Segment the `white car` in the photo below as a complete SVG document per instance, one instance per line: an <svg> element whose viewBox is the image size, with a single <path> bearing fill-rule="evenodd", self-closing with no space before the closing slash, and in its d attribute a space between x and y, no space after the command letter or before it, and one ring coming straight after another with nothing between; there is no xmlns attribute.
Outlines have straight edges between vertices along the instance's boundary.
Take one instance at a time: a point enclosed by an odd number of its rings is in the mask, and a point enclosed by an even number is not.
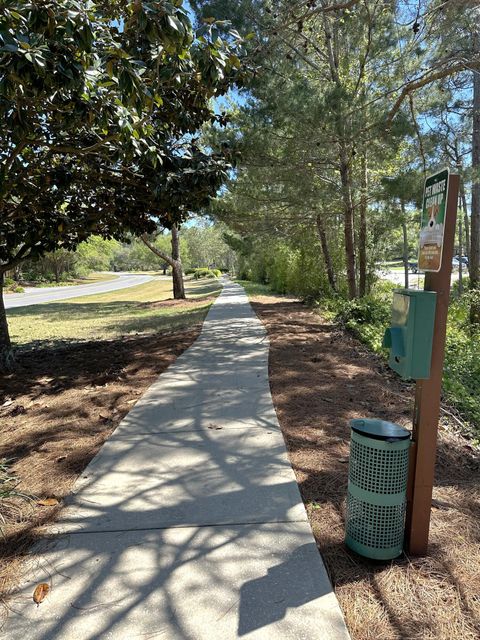
<svg viewBox="0 0 480 640"><path fill-rule="evenodd" d="M459 268L460 264L464 267L468 269L468 258L464 256L460 257L461 256L454 256L452 260L452 267L457 268Z"/></svg>

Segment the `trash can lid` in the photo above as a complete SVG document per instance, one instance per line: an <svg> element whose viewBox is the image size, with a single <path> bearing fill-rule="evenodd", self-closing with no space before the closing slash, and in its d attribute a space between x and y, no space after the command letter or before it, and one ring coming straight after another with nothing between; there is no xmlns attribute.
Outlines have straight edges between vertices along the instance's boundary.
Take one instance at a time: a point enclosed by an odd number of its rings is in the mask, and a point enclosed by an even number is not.
<svg viewBox="0 0 480 640"><path fill-rule="evenodd" d="M389 441L405 440L410 438L410 432L402 426L390 422L377 419L354 419L349 422L352 430L366 437L378 440Z"/></svg>

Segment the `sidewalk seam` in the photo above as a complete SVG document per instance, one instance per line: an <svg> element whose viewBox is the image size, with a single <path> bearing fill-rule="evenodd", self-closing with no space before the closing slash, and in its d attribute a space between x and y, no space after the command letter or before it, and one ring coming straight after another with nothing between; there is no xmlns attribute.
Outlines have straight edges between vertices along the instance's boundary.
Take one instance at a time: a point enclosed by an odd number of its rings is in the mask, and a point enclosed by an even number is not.
<svg viewBox="0 0 480 640"><path fill-rule="evenodd" d="M53 539L61 536L74 535L85 535L100 534L119 533L139 531L156 531L178 529L195 529L219 527L237 527L254 525L259 526L270 524L309 523L308 518L303 519L283 520L250 521L242 522L229 522L217 523L197 524L193 523L184 525L176 525L141 528L115 529L78 531L62 531L55 533L52 532L44 534L49 538Z"/></svg>

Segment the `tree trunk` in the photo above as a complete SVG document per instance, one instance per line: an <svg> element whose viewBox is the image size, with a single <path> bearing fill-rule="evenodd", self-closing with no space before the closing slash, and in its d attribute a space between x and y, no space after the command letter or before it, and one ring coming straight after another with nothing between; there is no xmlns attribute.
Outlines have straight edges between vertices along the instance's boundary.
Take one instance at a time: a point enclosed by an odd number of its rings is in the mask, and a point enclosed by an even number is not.
<svg viewBox="0 0 480 640"><path fill-rule="evenodd" d="M349 298L353 299L357 297L355 266L354 224L354 212L351 194L351 179L349 163L346 150L342 143L340 150L340 171L344 209L344 229L345 243L346 265L349 294Z"/></svg>
<svg viewBox="0 0 480 640"><path fill-rule="evenodd" d="M171 242L172 246L172 254L171 256L165 253L149 241L145 233L141 238L145 245L156 255L171 266L172 270L173 290L174 299L186 299L183 277L183 273L180 255L179 236L178 228L175 224L172 228L172 238Z"/></svg>
<svg viewBox="0 0 480 640"><path fill-rule="evenodd" d="M354 222L354 211L352 199L352 181L350 167L350 160L347 147L349 136L345 134L345 120L340 100L336 111L335 124L338 141L339 170L341 179L343 207L346 265L349 294L350 299L355 299L357 295L355 261ZM332 82L336 85L339 90L343 90L342 84L338 68L339 55L338 50L338 39L335 25L333 32L328 18L323 14L323 25L325 33L325 39Z"/></svg>
<svg viewBox="0 0 480 640"><path fill-rule="evenodd" d="M172 267L173 291L174 299L186 299L183 277L182 268L181 264L176 263Z"/></svg>
<svg viewBox="0 0 480 640"><path fill-rule="evenodd" d="M361 193L360 202L360 208L359 251L359 294L361 298L367 294L367 208L367 190L368 186L367 179L367 156L366 147L363 145L361 157L361 180L360 189Z"/></svg>
<svg viewBox="0 0 480 640"><path fill-rule="evenodd" d="M333 266L329 249L325 230L322 217L319 213L316 217L316 224L321 246L326 270L329 283L332 290L336 293L337 291L335 276Z"/></svg>
<svg viewBox="0 0 480 640"><path fill-rule="evenodd" d="M409 266L408 262L409 254L408 239L407 226L407 222L404 202L401 200L402 221L403 243L403 259L405 282L405 288L408 289L409 287Z"/></svg>
<svg viewBox="0 0 480 640"><path fill-rule="evenodd" d="M172 256L173 262L172 267L173 291L174 299L186 299L183 277L182 265L180 256L179 235L177 224L172 225Z"/></svg>
<svg viewBox="0 0 480 640"><path fill-rule="evenodd" d="M472 191L471 214L471 241L469 261L470 289L475 290L480 290L480 174L480 74L474 71L473 78L473 121L472 144ZM480 304L478 300L478 296L473 296L470 311L470 320L472 324L480 324ZM480 46L480 35L476 32L473 39L474 50L479 52ZM479 28L475 25L475 29Z"/></svg>
<svg viewBox="0 0 480 640"><path fill-rule="evenodd" d="M467 201L466 196L464 182L461 176L460 183L460 193L461 201L463 212L464 219L465 239L464 245L465 249L465 254L468 260L470 256L470 228L469 230L470 223L468 215Z"/></svg>
<svg viewBox="0 0 480 640"><path fill-rule="evenodd" d="M458 252L459 256L459 271L458 288L458 292L460 296L463 292L463 260L462 262L463 254L463 222L461 214L458 218L458 226L459 248Z"/></svg>
<svg viewBox="0 0 480 640"><path fill-rule="evenodd" d="M10 339L3 296L3 291L5 274L2 270L0 273L0 372L4 373L5 372L11 371L14 365L14 359L12 347Z"/></svg>

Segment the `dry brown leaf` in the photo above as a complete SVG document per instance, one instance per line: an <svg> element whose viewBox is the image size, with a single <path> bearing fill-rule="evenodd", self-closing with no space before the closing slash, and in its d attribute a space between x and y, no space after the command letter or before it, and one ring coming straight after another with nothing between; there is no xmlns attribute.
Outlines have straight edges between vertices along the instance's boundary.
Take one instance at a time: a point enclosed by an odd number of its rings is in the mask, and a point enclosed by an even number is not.
<svg viewBox="0 0 480 640"><path fill-rule="evenodd" d="M45 498L47 499L42 499L37 501L37 504L41 506L54 506L59 504L59 500L55 498Z"/></svg>
<svg viewBox="0 0 480 640"><path fill-rule="evenodd" d="M18 415L26 413L25 407L22 405L17 405L11 410L10 414L13 418L14 417Z"/></svg>
<svg viewBox="0 0 480 640"><path fill-rule="evenodd" d="M50 586L46 583L42 583L38 584L34 591L33 596L33 600L37 605L37 606L45 599L49 592L50 588Z"/></svg>

